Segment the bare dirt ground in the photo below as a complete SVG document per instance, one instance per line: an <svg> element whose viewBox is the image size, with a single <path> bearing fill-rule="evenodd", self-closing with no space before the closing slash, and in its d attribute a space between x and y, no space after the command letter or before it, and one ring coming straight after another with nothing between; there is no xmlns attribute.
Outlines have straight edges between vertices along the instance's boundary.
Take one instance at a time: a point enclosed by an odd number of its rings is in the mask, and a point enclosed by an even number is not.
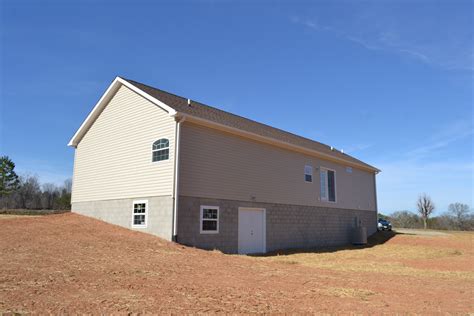
<svg viewBox="0 0 474 316"><path fill-rule="evenodd" d="M128 230L74 214L62 214L36 217L1 217L0 222L0 312L39 313L215 313L356 313L465 314L474 312L474 264L473 233L448 233L442 236L431 236L383 233L372 240L372 245L363 248L329 249L316 252L288 252L278 255L259 257L225 255L215 251L203 251L167 242L153 236Z"/></svg>

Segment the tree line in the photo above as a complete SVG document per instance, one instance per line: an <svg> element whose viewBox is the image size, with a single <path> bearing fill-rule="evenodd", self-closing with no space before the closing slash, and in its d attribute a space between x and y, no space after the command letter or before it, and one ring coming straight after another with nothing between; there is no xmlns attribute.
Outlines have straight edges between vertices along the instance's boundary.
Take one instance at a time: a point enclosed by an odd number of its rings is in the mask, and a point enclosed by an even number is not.
<svg viewBox="0 0 474 316"><path fill-rule="evenodd" d="M380 214L380 217L390 220L394 227L403 228L417 228L447 230L453 230L474 231L474 214L470 208L469 205L461 203L453 203L448 206L448 210L440 215L432 217L432 214L435 209L435 205L431 198L425 194L419 196L416 204L417 208L417 214L406 210L401 211L397 211L387 216Z"/></svg>
<svg viewBox="0 0 474 316"><path fill-rule="evenodd" d="M15 166L14 162L7 156L2 156L0 159L0 209L34 209L57 210L69 210L71 207L71 189L72 183L71 179L65 180L63 184L59 186L51 183L47 183L41 184L37 176L31 175L18 176L14 170ZM382 217L391 221L393 226L401 228L425 228L449 230L474 230L474 214L468 205L460 203L453 203L449 205L447 212L435 217L430 217L435 209L435 205L431 198L426 193L419 196L416 204L417 208L417 214L406 210L401 211L397 211L389 215L378 214Z"/></svg>
<svg viewBox="0 0 474 316"><path fill-rule="evenodd" d="M72 183L71 179L66 179L62 185L56 185L52 183L47 183L41 184L37 176L33 175L26 175L18 176L15 171L15 164L7 155L0 158L0 209L26 209L31 210L35 209L56 210L69 210L71 207L71 191Z"/></svg>

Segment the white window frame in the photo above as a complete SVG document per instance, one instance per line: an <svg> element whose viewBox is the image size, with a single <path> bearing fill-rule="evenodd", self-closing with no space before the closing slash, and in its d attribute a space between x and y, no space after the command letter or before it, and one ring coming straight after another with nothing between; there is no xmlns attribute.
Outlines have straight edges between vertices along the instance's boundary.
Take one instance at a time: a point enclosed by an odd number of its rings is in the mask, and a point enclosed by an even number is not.
<svg viewBox="0 0 474 316"><path fill-rule="evenodd" d="M200 208L200 222L199 220L200 228L200 234L217 234L220 232L219 231L220 211L219 206L215 206L201 205ZM216 209L217 211L217 219L214 220L217 222L216 229L215 231L211 231L205 230L202 229L203 225L203 220L204 222L203 215L203 210L206 209ZM206 219L207 221L211 220L211 221L215 219Z"/></svg>
<svg viewBox="0 0 474 316"><path fill-rule="evenodd" d="M313 167L310 165L305 165L304 170L304 181L307 183L313 183L313 177L314 179L313 172ZM310 175L311 177L311 181L307 181L306 179L306 175ZM309 170L310 170L310 172L306 172Z"/></svg>
<svg viewBox="0 0 474 316"><path fill-rule="evenodd" d="M147 228L148 222L148 200L134 200L132 203L132 220L131 224L132 228ZM134 220L135 214L134 212L135 208L135 204L145 204L145 214L144 212L145 218L145 224L139 224L141 225L134 224ZM139 215L141 214L136 214Z"/></svg>
<svg viewBox="0 0 474 316"><path fill-rule="evenodd" d="M330 203L337 203L337 184L336 179L337 177L336 170L330 168L324 167L320 167L320 187L321 185L321 175L323 171L326 171L326 176L325 180L326 188L326 197L321 196L321 187L320 190L320 197L321 201L327 202ZM334 193L335 201L330 201L329 198L329 186L328 175L327 171L333 171L334 173Z"/></svg>
<svg viewBox="0 0 474 316"><path fill-rule="evenodd" d="M152 163L159 163L164 161L168 161L170 158L170 142L169 138L165 137L161 137L152 143ZM153 161L153 154L158 151L166 150L167 148L168 150L168 158L166 159L161 160ZM161 140L164 139L168 141L168 147L161 148L159 149L155 149L153 148L155 143Z"/></svg>

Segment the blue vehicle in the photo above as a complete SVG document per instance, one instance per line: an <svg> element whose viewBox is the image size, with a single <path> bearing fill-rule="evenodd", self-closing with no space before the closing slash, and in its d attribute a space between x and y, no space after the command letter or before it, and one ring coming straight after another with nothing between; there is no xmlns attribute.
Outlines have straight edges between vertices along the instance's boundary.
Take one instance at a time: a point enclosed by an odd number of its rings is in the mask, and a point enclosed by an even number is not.
<svg viewBox="0 0 474 316"><path fill-rule="evenodd" d="M378 228L377 226L378 231L386 231L384 230L391 231L392 229L392 224L387 220L380 218L378 220Z"/></svg>

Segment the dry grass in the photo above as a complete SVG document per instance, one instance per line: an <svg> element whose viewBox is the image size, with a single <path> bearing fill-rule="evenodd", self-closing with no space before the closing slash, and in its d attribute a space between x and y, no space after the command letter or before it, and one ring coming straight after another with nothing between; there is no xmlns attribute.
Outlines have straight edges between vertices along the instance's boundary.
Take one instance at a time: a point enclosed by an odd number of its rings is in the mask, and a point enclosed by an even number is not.
<svg viewBox="0 0 474 316"><path fill-rule="evenodd" d="M360 249L354 248L329 251L321 251L280 254L275 256L264 257L259 259L299 265L323 269L348 272L366 272L406 276L411 276L437 278L455 278L467 280L474 280L474 269L457 271L452 269L426 269L411 263L426 262L427 266L440 260L448 260L454 262L464 261L469 262L474 262L474 251L472 245L474 233L446 233L442 236L422 235L415 235L416 239L409 235L410 241L421 239L417 242L407 243L390 242ZM453 243L457 244L458 248L446 247Z"/></svg>
<svg viewBox="0 0 474 316"><path fill-rule="evenodd" d="M331 287L326 289L322 291L328 295L343 298L354 298L362 300L367 301L370 296L375 295L375 292L369 290L363 289L346 288L342 287Z"/></svg>
<svg viewBox="0 0 474 316"><path fill-rule="evenodd" d="M5 214L0 214L0 220L12 219L22 217L38 217L42 215L21 215Z"/></svg>
<svg viewBox="0 0 474 316"><path fill-rule="evenodd" d="M0 313L67 314L247 314L255 313L270 314L418 314L428 315L435 314L465 315L474 312L473 291L473 234L451 234L440 236L397 235L377 240L382 234L378 235L367 248L353 247L313 252L304 252L264 257L226 255L216 251L205 251L167 242L151 235L132 231L74 214L63 214L47 216L24 216L3 220L0 227Z"/></svg>

